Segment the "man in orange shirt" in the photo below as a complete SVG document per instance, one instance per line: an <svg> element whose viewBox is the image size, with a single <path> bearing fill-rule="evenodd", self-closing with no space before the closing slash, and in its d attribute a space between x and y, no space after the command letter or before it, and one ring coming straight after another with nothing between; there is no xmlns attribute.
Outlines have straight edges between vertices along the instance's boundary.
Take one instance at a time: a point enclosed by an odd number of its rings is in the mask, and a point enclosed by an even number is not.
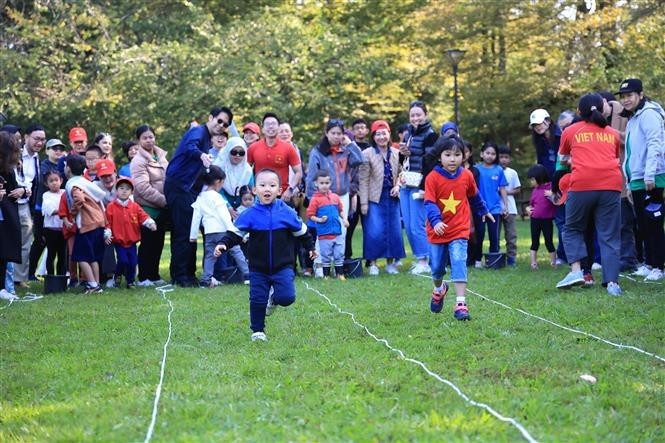
<svg viewBox="0 0 665 443"><path fill-rule="evenodd" d="M254 142L248 149L248 163L253 166L255 175L263 169L270 169L275 171L279 175L282 186L281 191L282 200L289 202L294 193L298 191L298 183L300 183L302 176L302 166L297 152L292 145L278 138L279 126L280 122L276 114L272 113L266 113L262 120L264 139ZM289 167L293 170L294 174L290 183L289 181Z"/></svg>

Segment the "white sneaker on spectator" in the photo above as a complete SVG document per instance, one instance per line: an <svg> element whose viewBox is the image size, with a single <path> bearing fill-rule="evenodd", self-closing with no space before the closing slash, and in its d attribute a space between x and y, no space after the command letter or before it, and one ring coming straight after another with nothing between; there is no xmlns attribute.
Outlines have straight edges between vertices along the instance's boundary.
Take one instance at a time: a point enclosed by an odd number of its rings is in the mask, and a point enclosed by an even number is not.
<svg viewBox="0 0 665 443"><path fill-rule="evenodd" d="M251 341L267 341L267 337L265 333L263 332L254 332L251 336Z"/></svg>
<svg viewBox="0 0 665 443"><path fill-rule="evenodd" d="M642 277L647 277L651 272L651 268L645 265L640 265L636 271L632 273L632 275Z"/></svg>
<svg viewBox="0 0 665 443"><path fill-rule="evenodd" d="M322 267L319 266L314 269L314 277L317 278L323 278L324 276Z"/></svg>
<svg viewBox="0 0 665 443"><path fill-rule="evenodd" d="M556 267L557 266L567 264L565 261L559 258L557 258L555 262Z"/></svg>
<svg viewBox="0 0 665 443"><path fill-rule="evenodd" d="M474 267L477 269L481 269L484 268L483 263L482 265L482 261L475 261Z"/></svg>
<svg viewBox="0 0 665 443"><path fill-rule="evenodd" d="M5 289L1 289L3 290L0 290L0 299L11 301L19 299L19 297L11 293Z"/></svg>
<svg viewBox="0 0 665 443"><path fill-rule="evenodd" d="M664 275L663 271L657 268L653 268L649 274L645 277L645 281L656 281L661 279L665 276Z"/></svg>
<svg viewBox="0 0 665 443"><path fill-rule="evenodd" d="M372 276L378 276L380 272L378 267L374 264L373 264L369 266L369 275Z"/></svg>
<svg viewBox="0 0 665 443"><path fill-rule="evenodd" d="M592 265L591 269L594 270L598 270L602 269L602 265L600 263L594 262Z"/></svg>
<svg viewBox="0 0 665 443"><path fill-rule="evenodd" d="M429 265L425 263L418 262L412 269L410 273L414 275L431 273L431 269Z"/></svg>
<svg viewBox="0 0 665 443"><path fill-rule="evenodd" d="M147 279L146 280L140 281L136 284L138 285L136 286L143 287L153 286L153 282Z"/></svg>
<svg viewBox="0 0 665 443"><path fill-rule="evenodd" d="M147 280L145 280L150 282L150 284L149 286L155 285L156 286L162 286L167 284L167 282L162 279L161 279L153 281Z"/></svg>
<svg viewBox="0 0 665 443"><path fill-rule="evenodd" d="M399 272L396 265L392 263L391 264L387 264L385 270L387 274L394 275L399 274Z"/></svg>
<svg viewBox="0 0 665 443"><path fill-rule="evenodd" d="M116 287L114 278L111 278L106 281L105 286L108 288L112 288Z"/></svg>
<svg viewBox="0 0 665 443"><path fill-rule="evenodd" d="M396 260L394 263L394 264L396 267L400 267L404 264L403 263L400 258L400 260Z"/></svg>
<svg viewBox="0 0 665 443"><path fill-rule="evenodd" d="M222 283L213 277L211 277L211 279L209 287L216 287L221 285Z"/></svg>

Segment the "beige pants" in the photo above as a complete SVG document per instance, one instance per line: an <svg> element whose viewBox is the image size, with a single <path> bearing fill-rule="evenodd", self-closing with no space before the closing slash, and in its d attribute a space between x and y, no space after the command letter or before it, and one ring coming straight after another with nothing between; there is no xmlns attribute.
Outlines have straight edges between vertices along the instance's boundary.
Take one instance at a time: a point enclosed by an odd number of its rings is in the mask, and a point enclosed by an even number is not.
<svg viewBox="0 0 665 443"><path fill-rule="evenodd" d="M33 240L33 222L29 206L28 204L18 204L21 229L22 246L21 251L22 264L15 264L14 271L14 280L16 283L28 281L29 261L29 256L30 250Z"/></svg>

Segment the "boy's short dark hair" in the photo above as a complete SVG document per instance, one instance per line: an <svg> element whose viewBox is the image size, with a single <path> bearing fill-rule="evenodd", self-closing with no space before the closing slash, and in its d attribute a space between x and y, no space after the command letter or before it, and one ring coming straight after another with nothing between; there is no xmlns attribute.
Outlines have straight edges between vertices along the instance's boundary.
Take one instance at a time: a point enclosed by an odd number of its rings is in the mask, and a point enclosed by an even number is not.
<svg viewBox="0 0 665 443"><path fill-rule="evenodd" d="M255 174L255 183L257 182L258 178L261 174L268 173L274 174L277 177L279 186L281 186L281 178L279 174L274 170L269 168L264 168L259 171L259 172Z"/></svg>
<svg viewBox="0 0 665 443"><path fill-rule="evenodd" d="M99 146L95 144L92 144L87 147L85 152L97 152L101 158L104 155L102 150Z"/></svg>
<svg viewBox="0 0 665 443"><path fill-rule="evenodd" d="M319 169L315 174L313 180L315 181L319 178L325 177L330 178L331 176L330 172L328 170L324 169Z"/></svg>
<svg viewBox="0 0 665 443"><path fill-rule="evenodd" d="M353 120L352 123L351 127L355 126L357 124L363 124L367 125L367 121L363 118L357 118Z"/></svg>
<svg viewBox="0 0 665 443"><path fill-rule="evenodd" d="M508 146L504 145L499 145L498 148L498 155L504 154L502 155L507 155L511 156L511 150Z"/></svg>
<svg viewBox="0 0 665 443"><path fill-rule="evenodd" d="M86 161L85 157L84 157L79 154L73 153L69 153L66 158L66 165L74 176L80 176L84 173L86 166Z"/></svg>
<svg viewBox="0 0 665 443"><path fill-rule="evenodd" d="M207 171L203 174L202 179L204 184L209 186L213 184L218 180L225 180L226 176L225 172L218 166L212 164Z"/></svg>

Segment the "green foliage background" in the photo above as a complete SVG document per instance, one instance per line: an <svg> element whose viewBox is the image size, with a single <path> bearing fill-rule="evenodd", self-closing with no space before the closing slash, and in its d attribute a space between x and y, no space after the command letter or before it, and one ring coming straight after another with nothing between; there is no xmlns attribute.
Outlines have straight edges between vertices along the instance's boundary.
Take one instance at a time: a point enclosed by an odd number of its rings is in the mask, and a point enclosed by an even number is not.
<svg viewBox="0 0 665 443"><path fill-rule="evenodd" d="M152 1L41 0L0 2L0 110L20 126L37 121L46 126L48 136L65 138L68 128L79 123L92 133L104 130L114 134L117 142L132 137L133 129L146 122L156 128L160 146L172 151L190 120L205 120L211 106L225 104L235 109L238 124L257 119L266 111L275 111L293 125L297 143L307 151L321 135L325 120L331 116L383 118L397 124L406 122L407 102L421 98L429 104L431 118L437 127L453 117L452 69L443 52L455 46L468 51L459 68L461 128L464 136L476 144L488 138L509 143L523 163L534 161L527 126L529 112L536 107L547 107L555 119L561 109L574 108L578 97L588 90L615 90L621 80L629 75L642 77L649 96L665 99L665 45L661 44L665 23L665 2L654 0L585 0L377 1L156 0Z"/></svg>

